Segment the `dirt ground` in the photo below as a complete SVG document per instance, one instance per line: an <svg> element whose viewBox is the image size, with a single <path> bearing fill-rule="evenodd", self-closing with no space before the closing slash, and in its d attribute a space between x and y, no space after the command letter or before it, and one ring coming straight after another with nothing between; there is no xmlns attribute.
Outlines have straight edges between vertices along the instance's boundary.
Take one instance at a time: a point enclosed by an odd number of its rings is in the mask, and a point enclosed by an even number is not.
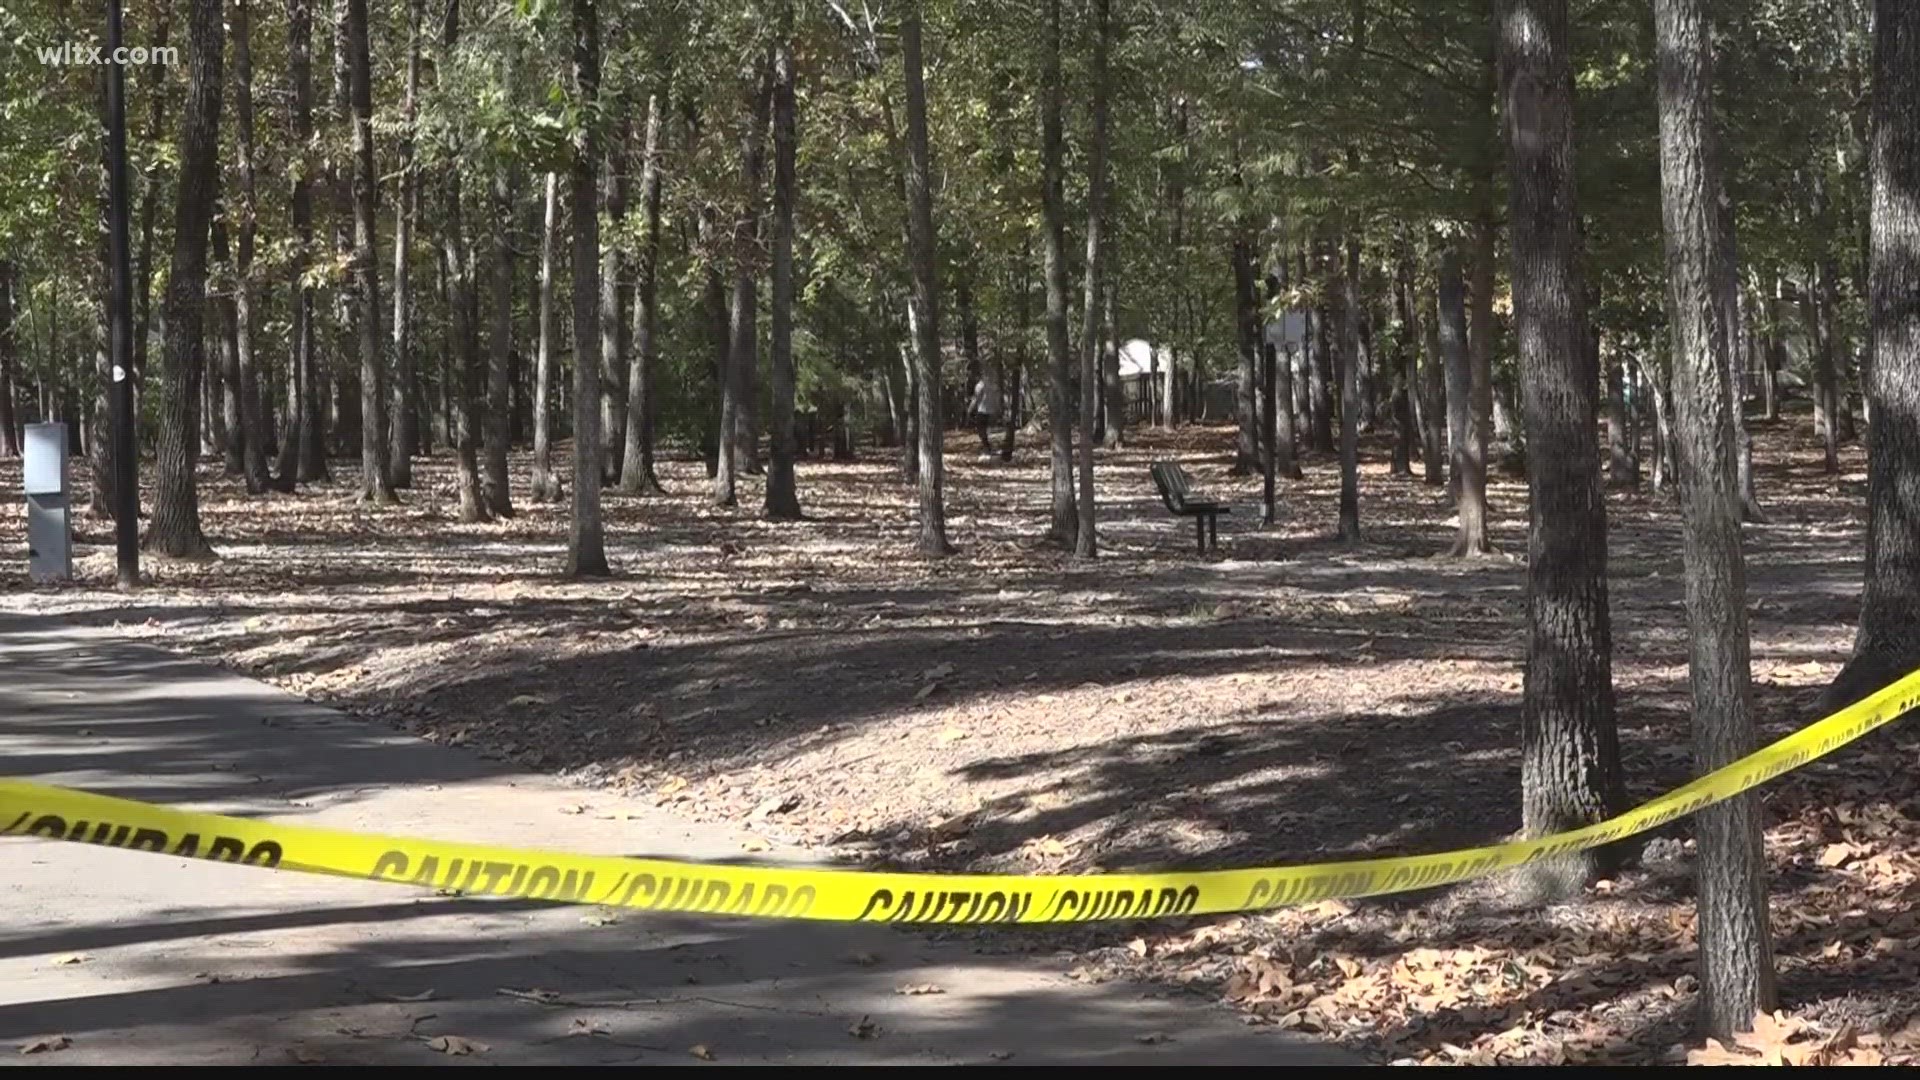
<svg viewBox="0 0 1920 1080"><path fill-rule="evenodd" d="M1045 448L1027 442L1012 465L977 460L961 435L949 442L948 528L960 554L937 562L909 555L914 509L890 451L799 466L804 523L758 521L759 480L749 478L738 510L711 507L698 462L666 463L667 497L604 496L612 581L563 582L566 507L528 501L525 462L515 464L517 517L503 524L459 525L446 457L422 461L402 509L368 511L340 484L250 500L212 464L202 472L203 519L220 561L151 567L153 585L132 596L110 591L111 549L83 547L75 585L30 587L15 560L0 577L0 605L101 623L419 733L867 864L1031 872L1294 862L1485 843L1517 828L1526 489L1512 476L1492 484L1493 538L1509 556L1464 562L1442 558L1453 531L1444 490L1388 475L1384 438L1365 447L1361 544L1335 541L1337 469L1331 457L1307 455L1305 481L1282 482L1279 524L1259 526L1259 479L1229 476L1231 432L1210 427L1143 433L1099 458L1102 558L1081 564L1038 542L1047 516ZM1679 828L1648 845L1643 863L1579 903L1514 911L1493 888L1231 919L995 937L985 948L1073 949L1082 978L1152 978L1227 999L1255 1022L1316 1031L1385 1061L1655 1061L1709 1053L1688 1032L1694 984L1689 844ZM1920 869L1920 786L1905 768L1918 735L1896 728L1767 789L1776 930L1787 1015L1745 1049L1808 1060L1906 1060L1918 1043L1920 919L1906 909ZM1829 478L1804 418L1757 426L1760 494L1772 521L1747 530L1757 708L1770 735L1804 724L1851 641L1864 525L1864 461L1855 447ZM1683 574L1676 507L1642 491L1609 493L1615 679L1630 790L1652 795L1689 773ZM1169 455L1234 506L1215 557L1196 556L1190 526L1161 510L1145 467ZM0 542L18 551L24 527L17 509L0 523ZM110 543L109 527L88 521L82 544ZM18 465L5 464L0 490L18 492Z"/></svg>

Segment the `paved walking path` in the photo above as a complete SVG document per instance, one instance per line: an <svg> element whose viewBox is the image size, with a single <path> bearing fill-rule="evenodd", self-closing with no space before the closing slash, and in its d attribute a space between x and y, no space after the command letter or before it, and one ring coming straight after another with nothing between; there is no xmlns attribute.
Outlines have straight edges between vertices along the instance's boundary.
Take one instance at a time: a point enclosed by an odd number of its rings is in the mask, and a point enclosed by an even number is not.
<svg viewBox="0 0 1920 1080"><path fill-rule="evenodd" d="M17 1063L80 1064L620 1064L693 1064L707 1051L715 1063L878 1064L1340 1064L1352 1059L1321 1045L1243 1023L1201 998L1125 984L1086 985L1064 978L1053 958L980 956L960 941L872 926L712 920L560 906L431 896L408 888L259 870L78 845L0 839L0 1051ZM0 615L0 773L163 803L351 828L608 853L739 859L743 835L605 793L578 790L353 720L247 679L87 628ZM67 1036L66 1049L18 1058L11 1047L44 1033ZM487 1049L460 1057L434 1049L439 1035L480 1043ZM936 984L943 994L899 995L906 984Z"/></svg>

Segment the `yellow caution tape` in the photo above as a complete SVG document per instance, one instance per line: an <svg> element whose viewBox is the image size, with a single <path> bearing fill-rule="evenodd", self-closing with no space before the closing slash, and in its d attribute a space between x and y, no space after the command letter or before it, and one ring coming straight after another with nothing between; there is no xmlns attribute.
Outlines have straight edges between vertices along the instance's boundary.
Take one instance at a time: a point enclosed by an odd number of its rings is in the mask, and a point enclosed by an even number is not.
<svg viewBox="0 0 1920 1080"><path fill-rule="evenodd" d="M919 874L741 865L584 855L374 835L193 812L22 781L0 780L0 835L23 835L285 870L409 884L474 895L515 897L650 910L813 920L951 924L1079 922L1257 910L1302 903L1405 892L1451 884L1552 856L1594 848L1660 826L1743 792L1842 747L1920 706L1920 670L1868 697L1741 759L1604 822L1541 838L1426 855L1236 870L1048 876Z"/></svg>

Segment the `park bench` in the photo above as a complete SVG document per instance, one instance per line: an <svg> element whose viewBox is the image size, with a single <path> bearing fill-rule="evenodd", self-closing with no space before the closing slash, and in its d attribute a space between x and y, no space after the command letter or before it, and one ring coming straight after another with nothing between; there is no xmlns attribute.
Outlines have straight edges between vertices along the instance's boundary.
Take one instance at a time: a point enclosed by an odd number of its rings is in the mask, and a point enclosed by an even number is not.
<svg viewBox="0 0 1920 1080"><path fill-rule="evenodd" d="M1150 466L1150 472L1167 510L1176 517L1191 517L1195 518L1197 546L1200 553L1205 554L1211 547L1217 549L1217 519L1220 514L1231 513L1231 507L1193 491L1190 478L1182 467L1172 461L1157 461Z"/></svg>

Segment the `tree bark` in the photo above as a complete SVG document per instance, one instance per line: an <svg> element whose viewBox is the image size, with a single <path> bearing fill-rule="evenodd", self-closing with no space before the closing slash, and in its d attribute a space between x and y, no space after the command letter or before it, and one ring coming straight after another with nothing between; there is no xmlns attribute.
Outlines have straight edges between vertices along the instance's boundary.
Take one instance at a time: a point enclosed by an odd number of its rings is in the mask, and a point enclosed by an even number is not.
<svg viewBox="0 0 1920 1080"><path fill-rule="evenodd" d="M136 258L135 329L133 347L133 377L143 381L148 370L151 330L151 288L153 273L153 251L161 185L158 170L160 163L157 159L143 174L139 246ZM171 95L166 92L165 82L168 65L150 64L145 67L140 89L148 98L149 108L145 137L149 143L163 138L167 102ZM154 24L152 42L156 48L168 45L172 20L173 0L161 0ZM297 4L303 9L308 0L289 0L290 7Z"/></svg>
<svg viewBox="0 0 1920 1080"><path fill-rule="evenodd" d="M554 502L561 497L561 487L551 465L552 419L551 398L557 364L555 358L554 266L559 224L559 174L550 171L546 174L544 187L541 252L537 284L537 311L538 333L533 412L533 451L531 497L535 502Z"/></svg>
<svg viewBox="0 0 1920 1080"><path fill-rule="evenodd" d="M1430 294L1429 300L1421 305L1423 351L1422 378L1423 462L1425 483L1431 487L1445 486L1447 482L1445 438L1447 421L1451 413L1451 399L1447 392L1447 375L1450 369L1441 347L1440 324L1437 296ZM1464 356L1464 341L1458 344Z"/></svg>
<svg viewBox="0 0 1920 1080"><path fill-rule="evenodd" d="M1390 468L1391 476L1412 477L1412 458L1418 443L1418 434L1415 429L1413 401L1413 371L1418 322L1412 299L1412 263L1410 253L1403 251L1396 261L1394 288L1395 313L1398 327L1390 363L1390 407L1395 427L1395 435Z"/></svg>
<svg viewBox="0 0 1920 1080"><path fill-rule="evenodd" d="M240 446L240 470L249 494L261 494L272 484L266 458L267 427L264 423L258 359L255 350L255 298L259 287L254 262L258 220L254 150L254 122L250 23L252 0L235 0L232 16L234 102L236 125L238 242L234 299L236 368L233 391L237 423L230 423L230 438Z"/></svg>
<svg viewBox="0 0 1920 1080"><path fill-rule="evenodd" d="M472 248L465 235L461 171L450 167L443 174L441 241L446 270L449 348L444 350L453 362L444 380L454 386L447 396L453 408L452 420L459 521L471 523L488 520L490 515L480 487L477 446L484 401L484 378L479 350L478 309ZM461 0L449 0L442 34L443 54L451 56L459 45Z"/></svg>
<svg viewBox="0 0 1920 1080"><path fill-rule="evenodd" d="M792 342L794 291L793 242L797 193L796 178L797 128L794 57L791 38L793 17L792 0L781 5L781 20L774 60L772 137L774 152L774 185L772 224L770 379L771 401L771 443L764 503L765 515L772 520L799 520L802 516L795 475L795 375ZM655 190L650 193L649 233L657 220L658 178L649 151L649 180Z"/></svg>
<svg viewBox="0 0 1920 1080"><path fill-rule="evenodd" d="M1851 658L1827 691L1826 704L1836 706L1859 699L1920 664L1920 7L1900 0L1877 0L1875 7L1868 315L1871 361L1865 369L1872 421L1868 428L1868 524L1866 566L1860 621Z"/></svg>
<svg viewBox="0 0 1920 1080"><path fill-rule="evenodd" d="M1073 457L1073 377L1068 325L1068 294L1065 240L1063 101L1061 0L1047 0L1041 89L1043 241L1047 305L1045 314L1050 376L1048 402L1051 454L1051 521L1047 539L1063 546L1077 543L1078 526Z"/></svg>
<svg viewBox="0 0 1920 1080"><path fill-rule="evenodd" d="M1598 376L1586 347L1585 296L1579 273L1567 0L1506 0L1498 39L1510 169L1510 227L1514 310L1526 422L1534 447L1527 460L1531 513L1528 573L1529 637L1523 695L1523 827L1529 836L1541 836L1603 820L1623 804L1611 674L1611 635L1606 576L1607 538L1595 420ZM1531 880L1542 892L1561 893L1578 887L1607 864L1605 849L1534 862Z"/></svg>
<svg viewBox="0 0 1920 1080"><path fill-rule="evenodd" d="M15 407L16 364L18 348L18 325L15 298L15 272L11 261L0 258L0 453L10 460L21 456L20 436Z"/></svg>
<svg viewBox="0 0 1920 1080"><path fill-rule="evenodd" d="M301 148L303 160L291 171L290 212L294 243L288 271L292 289L289 371L276 485L280 490L292 492L298 480L325 479L326 473L325 455L316 421L318 415L313 290L306 280L313 257L313 232L310 163L303 158L313 138L313 97L311 73L312 18L310 0L288 0L288 48L290 121L295 146Z"/></svg>
<svg viewBox="0 0 1920 1080"><path fill-rule="evenodd" d="M1607 395L1605 405L1605 424L1607 436L1608 484L1615 487L1632 488L1637 486L1639 479L1638 464L1629 441L1625 394L1625 381L1621 361L1617 355L1609 356L1603 347L1602 355L1607 383Z"/></svg>
<svg viewBox="0 0 1920 1080"><path fill-rule="evenodd" d="M621 491L632 494L658 493L661 489L654 467L655 377L660 319L658 299L662 190L661 153L670 84L664 72L648 97L647 123L644 138L641 189L642 235L635 262L635 297L632 366L629 373L626 437L622 458Z"/></svg>
<svg viewBox="0 0 1920 1080"><path fill-rule="evenodd" d="M599 240L596 171L600 161L599 140L591 123L586 123L574 140L570 177L570 205L572 224L572 302L575 357L573 414L574 484L571 507L567 573L569 577L607 576L611 573L605 551L600 508L600 354L597 329ZM588 117L599 106L600 48L596 0L571 0L572 28L572 80L575 100Z"/></svg>
<svg viewBox="0 0 1920 1080"><path fill-rule="evenodd" d="M1696 768L1706 773L1751 753L1756 741L1752 712L1738 459L1742 449L1734 416L1742 396L1729 386L1737 313L1729 310L1731 238L1712 122L1712 37L1700 0L1655 0L1661 182L1673 358ZM1698 925L1702 1013L1709 1034L1722 1039L1750 1028L1754 1015L1777 1007L1768 919L1758 797L1750 792L1695 813L1699 853Z"/></svg>
<svg viewBox="0 0 1920 1080"><path fill-rule="evenodd" d="M757 315L757 251L759 236L759 199L764 174L765 136L768 122L772 75L771 50L748 75L747 122L741 137L740 169L741 202L732 228L733 286L730 313L730 348L721 379L722 413L718 467L714 481L713 499L717 505L732 506L737 502L737 477L750 470L754 441L748 401L758 356Z"/></svg>
<svg viewBox="0 0 1920 1080"><path fill-rule="evenodd" d="M1244 225L1239 225L1231 244L1230 253L1234 293L1234 321L1237 357L1235 391L1236 431L1235 461L1231 471L1235 476L1248 474L1260 467L1260 449L1257 396L1258 382L1257 371L1262 333L1254 261L1254 241Z"/></svg>
<svg viewBox="0 0 1920 1080"><path fill-rule="evenodd" d="M208 234L218 182L218 126L222 100L223 33L221 0L190 0L187 44L188 86L178 145L180 172L176 198L172 260L165 299L167 331L163 370L158 381L159 419L154 510L144 543L144 549L174 557L206 559L215 556L201 529L195 475L198 449L194 421L206 351L204 333Z"/></svg>
<svg viewBox="0 0 1920 1080"><path fill-rule="evenodd" d="M943 490L943 458L945 429L942 408L936 236L932 213L932 175L922 57L922 15L919 0L911 0L903 17L901 33L905 89L909 257L912 279L911 304L917 372L919 529L917 550L924 555L943 556L952 551L945 532Z"/></svg>
<svg viewBox="0 0 1920 1080"><path fill-rule="evenodd" d="M1088 196L1084 302L1080 359L1080 442L1075 553L1079 559L1095 558L1098 548L1094 460L1101 401L1100 353L1101 299L1104 293L1106 196L1109 129L1108 72L1112 28L1111 0L1093 0L1094 40L1090 89L1092 129L1088 168ZM1250 380L1241 405L1248 410L1242 421L1243 436L1256 430Z"/></svg>
<svg viewBox="0 0 1920 1080"><path fill-rule="evenodd" d="M1103 350L1102 377L1103 395L1102 412L1104 423L1101 442L1104 447L1117 448L1124 445L1128 420L1125 390L1121 375L1120 360L1124 342L1120 330L1116 273L1109 269L1104 275L1106 346ZM1108 240L1109 246L1117 246L1117 241Z"/></svg>
<svg viewBox="0 0 1920 1080"><path fill-rule="evenodd" d="M1451 470L1459 529L1450 553L1454 557L1478 557L1492 552L1487 538L1485 489L1486 471L1484 438L1476 438L1472 414L1474 383L1473 361L1468 342L1467 307L1458 251L1450 245L1442 254L1438 287L1439 347L1445 359L1446 394Z"/></svg>
<svg viewBox="0 0 1920 1080"><path fill-rule="evenodd" d="M233 262L230 238L225 219L234 216L232 205L221 203L210 225L212 267L208 298L217 338L217 363L209 364L203 384L203 414L208 422L201 450L218 454L223 460L223 471L228 477L243 476L244 467L239 387L238 320L234 295L238 277Z"/></svg>
<svg viewBox="0 0 1920 1080"><path fill-rule="evenodd" d="M511 517L514 512L510 497L509 457L511 425L510 392L512 362L513 308L515 276L512 233L515 205L515 177L509 165L496 166L492 183L493 204L490 315L485 424L484 494L490 514L497 518Z"/></svg>
<svg viewBox="0 0 1920 1080"><path fill-rule="evenodd" d="M1358 281L1361 270L1359 240L1348 236L1344 269L1339 271L1342 346L1341 351L1342 367L1340 464L1341 474L1338 535L1343 541L1356 542L1361 539L1358 486L1358 434L1363 408L1362 373L1366 366L1366 351L1363 344L1360 323L1362 315Z"/></svg>
<svg viewBox="0 0 1920 1080"><path fill-rule="evenodd" d="M418 424L419 408L412 335L412 315L409 261L414 226L419 204L419 180L415 157L417 103L421 71L420 35L426 0L407 0L408 52L403 105L399 202L395 214L392 300L394 373L391 408L390 474L395 488L411 487L411 458L419 449Z"/></svg>
<svg viewBox="0 0 1920 1080"><path fill-rule="evenodd" d="M623 122L617 129L608 147L601 179L603 209L611 233L602 237L599 301L599 326L602 373L601 421L603 449L602 465L608 479L619 477L626 438L630 328L626 308L631 289L623 230L628 201L628 126Z"/></svg>
<svg viewBox="0 0 1920 1080"><path fill-rule="evenodd" d="M373 147L371 78L368 33L368 0L348 0L348 39L352 108L352 149L355 161L353 192L354 216L354 267L359 306L358 323L361 404L362 498L379 505L397 502L390 471L386 407L386 369L380 325L377 224L378 190Z"/></svg>
<svg viewBox="0 0 1920 1080"><path fill-rule="evenodd" d="M1287 346L1274 359L1275 366L1271 401L1266 405L1271 413L1269 428L1272 437L1273 471L1279 478L1294 480L1302 478L1297 456L1297 434L1294 404L1293 349ZM1269 301L1277 301L1290 275L1287 252L1281 250L1274 253L1275 272L1269 279Z"/></svg>

